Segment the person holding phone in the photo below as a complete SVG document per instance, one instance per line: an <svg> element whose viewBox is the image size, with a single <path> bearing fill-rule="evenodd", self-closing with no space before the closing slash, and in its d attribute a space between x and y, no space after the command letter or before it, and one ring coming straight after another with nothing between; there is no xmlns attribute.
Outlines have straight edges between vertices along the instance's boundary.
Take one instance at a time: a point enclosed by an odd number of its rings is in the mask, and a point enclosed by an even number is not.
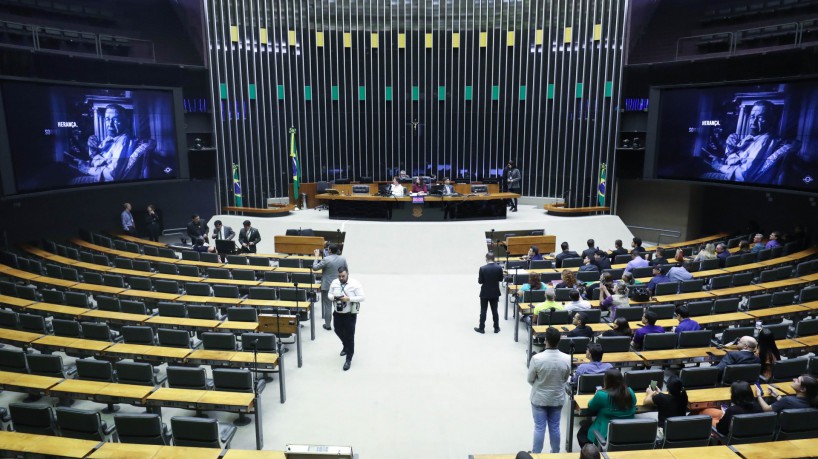
<svg viewBox="0 0 818 459"><path fill-rule="evenodd" d="M655 406L658 411L658 425L661 430L667 418L677 416L683 416L687 415L688 396L683 386L680 377L673 375L668 378L666 385L667 393L663 393L658 386L658 381L651 381L651 385L646 390L646 395L644 399L644 405L649 406Z"/></svg>
<svg viewBox="0 0 818 459"><path fill-rule="evenodd" d="M733 416L737 414L748 414L761 412L761 408L757 401L750 383L743 381L736 381L731 386L731 396L730 405L724 409L716 425L716 430L722 435L728 435ZM710 414L713 418L713 413L705 413Z"/></svg>
<svg viewBox="0 0 818 459"><path fill-rule="evenodd" d="M577 434L577 441L581 446L594 442L596 432L605 440L607 437L608 424L615 419L633 419L636 411L637 399L632 389L625 385L623 376L619 369L613 368L606 371L603 378L603 388L597 391L588 404L588 411L591 416L596 416L595 421L586 420L581 422L581 426Z"/></svg>
<svg viewBox="0 0 818 459"><path fill-rule="evenodd" d="M769 396L776 399L772 404L768 404L764 399L762 390L757 386L758 392L757 401L763 412L779 412L785 409L812 408L818 408L818 380L813 376L805 374L794 379L790 386L797 393L792 396L783 396L776 391L771 385L768 390Z"/></svg>

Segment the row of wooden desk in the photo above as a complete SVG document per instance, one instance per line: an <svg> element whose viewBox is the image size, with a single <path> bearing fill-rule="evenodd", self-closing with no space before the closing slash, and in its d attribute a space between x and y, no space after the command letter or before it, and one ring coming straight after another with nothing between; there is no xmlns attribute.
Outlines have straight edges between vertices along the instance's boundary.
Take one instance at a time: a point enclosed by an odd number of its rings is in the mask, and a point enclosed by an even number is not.
<svg viewBox="0 0 818 459"><path fill-rule="evenodd" d="M204 365L225 367L256 368L266 370L277 370L279 377L280 399L283 404L286 400L286 391L284 367L281 355L273 353L258 353L255 357L253 352L194 349L120 343L50 335L45 335L17 330L0 329L0 343L4 343L25 349L32 348L47 352L69 352L87 356L120 359L137 359L152 362L185 365Z"/></svg>
<svg viewBox="0 0 818 459"><path fill-rule="evenodd" d="M60 398L88 400L99 403L121 403L145 407L161 416L161 407L168 407L204 411L222 411L254 415L257 446L258 450L263 446L261 405L255 398L254 393L231 392L208 390L193 390L103 382L61 378L0 371L0 389L16 392L28 393Z"/></svg>
<svg viewBox="0 0 818 459"><path fill-rule="evenodd" d="M658 449L651 450L607 452L602 454L604 458L611 459L751 459L794 459L818 456L818 439L795 440L742 444L726 446L722 445L702 447ZM533 459L577 459L578 453L557 453L555 454L532 454ZM516 454L477 454L469 456L470 459L514 459Z"/></svg>
<svg viewBox="0 0 818 459"><path fill-rule="evenodd" d="M307 312L310 322L311 339L315 340L315 330L314 309L310 301L303 302L276 300L267 300L206 296L184 295L131 289L84 283L79 283L38 275L4 265L0 265L0 274L33 283L79 291L89 294L105 294L131 298L184 303L217 305L225 307L239 307L243 306L261 308L292 309ZM175 320L164 319L152 316L93 310L87 312L82 308L59 305L53 305L39 308L57 314L82 316L122 322L146 322L173 325L179 324L183 321L194 326L202 326L206 328L213 325L212 321L201 322L201 319L191 319L171 318ZM220 327L231 326L232 330L253 331L258 328L256 322L239 323L231 322ZM9 300L8 306L29 307L29 305ZM3 296L2 298L9 299L14 297Z"/></svg>

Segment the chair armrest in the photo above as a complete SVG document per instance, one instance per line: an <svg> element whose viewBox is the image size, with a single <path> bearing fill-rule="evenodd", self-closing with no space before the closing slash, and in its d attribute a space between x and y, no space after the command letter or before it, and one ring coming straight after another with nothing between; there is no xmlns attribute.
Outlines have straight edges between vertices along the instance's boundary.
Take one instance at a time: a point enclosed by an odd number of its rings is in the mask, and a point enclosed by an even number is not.
<svg viewBox="0 0 818 459"><path fill-rule="evenodd" d="M723 435L719 432L718 431L715 426L711 426L711 438L715 439L717 441L721 444L725 444L725 439Z"/></svg>
<svg viewBox="0 0 818 459"><path fill-rule="evenodd" d="M103 423L103 432L105 436L107 436L112 435L115 431L116 433L116 425L114 424L108 426L106 422L104 425Z"/></svg>
<svg viewBox="0 0 818 459"><path fill-rule="evenodd" d="M759 374L759 381L763 383L767 383L769 382L767 378L763 375Z"/></svg>
<svg viewBox="0 0 818 459"><path fill-rule="evenodd" d="M595 443L599 446L600 450L605 451L607 447L607 440L603 438L599 432L595 430L594 434L595 438Z"/></svg>
<svg viewBox="0 0 818 459"><path fill-rule="evenodd" d="M154 377L154 381L156 385L162 387L167 380L167 375L159 375L155 374Z"/></svg>
<svg viewBox="0 0 818 459"><path fill-rule="evenodd" d="M68 365L64 367L63 366L63 371L66 376L71 377L77 374L77 369L76 365Z"/></svg>
<svg viewBox="0 0 818 459"><path fill-rule="evenodd" d="M224 425L220 423L220 438L226 450L230 448L230 444L237 431L237 427L232 425Z"/></svg>
<svg viewBox="0 0 818 459"><path fill-rule="evenodd" d="M266 387L266 381L263 379L259 379L256 383L256 389L257 393L261 394L264 390Z"/></svg>
<svg viewBox="0 0 818 459"><path fill-rule="evenodd" d="M0 408L0 421L5 422L3 423L10 422L10 415L7 409L5 408ZM10 426L8 430L11 430Z"/></svg>

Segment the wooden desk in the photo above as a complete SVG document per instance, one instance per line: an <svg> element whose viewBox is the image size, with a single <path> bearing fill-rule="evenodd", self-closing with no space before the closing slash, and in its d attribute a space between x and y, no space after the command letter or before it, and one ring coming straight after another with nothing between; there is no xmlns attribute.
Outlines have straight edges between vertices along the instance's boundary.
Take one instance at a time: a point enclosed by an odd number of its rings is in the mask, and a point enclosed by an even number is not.
<svg viewBox="0 0 818 459"><path fill-rule="evenodd" d="M232 306L236 306L240 304L243 300L240 298L229 298L205 296L184 295L177 298L176 301L187 303L202 304L224 304Z"/></svg>
<svg viewBox="0 0 818 459"><path fill-rule="evenodd" d="M252 322L232 321L226 320L223 322L219 323L217 327L218 331L229 331L233 332L237 331L242 332L255 332L258 328L258 322Z"/></svg>
<svg viewBox="0 0 818 459"><path fill-rule="evenodd" d="M49 390L51 396L55 397L78 398L107 403L124 403L140 405L144 405L146 397L154 390L153 386L144 386L127 384L80 380L74 379L66 379Z"/></svg>
<svg viewBox="0 0 818 459"><path fill-rule="evenodd" d="M46 303L34 303L27 307L26 311L34 310L48 313L55 316L59 316L76 318L89 311L88 308L77 307Z"/></svg>
<svg viewBox="0 0 818 459"><path fill-rule="evenodd" d="M170 359L177 362L182 362L191 351L191 349L131 344L118 343L105 350L105 354L116 356L120 358L134 358L163 361Z"/></svg>
<svg viewBox="0 0 818 459"><path fill-rule="evenodd" d="M26 300L19 298L11 296L5 295L0 295L0 305L6 306L10 306L16 308L24 308L30 305L34 304L34 301Z"/></svg>
<svg viewBox="0 0 818 459"><path fill-rule="evenodd" d="M723 403L729 403L731 396L730 391L731 387L719 387L704 389L688 390L688 409L693 410L719 406ZM788 387L784 387L783 383L778 385L773 385L779 393L783 393L789 395L793 393L792 389ZM761 384L765 395L769 389L769 385ZM753 390L755 394L754 386Z"/></svg>
<svg viewBox="0 0 818 459"><path fill-rule="evenodd" d="M794 338L794 340L806 346L810 351L818 348L818 335L809 336L801 337Z"/></svg>
<svg viewBox="0 0 818 459"><path fill-rule="evenodd" d="M28 279L32 282L46 284L51 286L55 286L65 288L69 288L77 284L77 282L73 281L56 278L49 277L45 276L38 276L33 279Z"/></svg>
<svg viewBox="0 0 818 459"><path fill-rule="evenodd" d="M728 446L721 445L717 446L698 447L684 448L672 448L664 449L664 451L670 452L674 459L700 459L704 458L709 459L739 459L733 451Z"/></svg>
<svg viewBox="0 0 818 459"><path fill-rule="evenodd" d="M531 246L537 246L541 253L551 253L555 252L556 242L556 235L537 235L535 236L517 236L507 237L505 241L506 250L509 255L513 256L526 255Z"/></svg>
<svg viewBox="0 0 818 459"><path fill-rule="evenodd" d="M3 269L1 272L10 276L26 280L32 280L42 276L32 273L4 265L3 264Z"/></svg>
<svg viewBox="0 0 818 459"><path fill-rule="evenodd" d="M27 347L30 343L45 335L40 334L8 329L0 329L0 343L6 343L23 348Z"/></svg>
<svg viewBox="0 0 818 459"><path fill-rule="evenodd" d="M755 285L759 287L764 290L770 290L789 287L794 286L798 286L810 282L810 281L800 277L798 278L791 278L765 283L757 284Z"/></svg>
<svg viewBox="0 0 818 459"><path fill-rule="evenodd" d="M222 459L285 459L285 453L278 451L267 451L243 450L229 449ZM569 454L574 459L575 454Z"/></svg>
<svg viewBox="0 0 818 459"><path fill-rule="evenodd" d="M242 368L251 368L253 365L253 352L231 351L203 350L195 350L187 356L186 360L187 364L212 365L216 366L221 365L236 366ZM274 369L278 366L279 356L273 353L258 352L258 369Z"/></svg>
<svg viewBox="0 0 818 459"><path fill-rule="evenodd" d="M710 291L699 291L697 292L685 293L669 295L656 296L652 298L655 302L662 303L670 303L687 301L703 299L709 299L715 295Z"/></svg>
<svg viewBox="0 0 818 459"><path fill-rule="evenodd" d="M253 393L228 392L209 390L200 390L178 389L160 387L148 396L146 402L148 406L165 407L175 407L193 410L197 409L206 410L210 409L219 411L242 412L248 413L253 411Z"/></svg>
<svg viewBox="0 0 818 459"><path fill-rule="evenodd" d="M204 278L201 282L212 284L223 285L231 285L235 286L248 287L257 286L262 282L260 281L239 280L233 279Z"/></svg>
<svg viewBox="0 0 818 459"><path fill-rule="evenodd" d="M681 363L696 363L716 360L727 353L724 351L711 346L704 348L699 348L677 349L649 351L640 351L638 354L644 359L646 364L653 365L667 365ZM603 360L607 361L607 353Z"/></svg>
<svg viewBox="0 0 818 459"><path fill-rule="evenodd" d="M140 325L152 316L147 315L126 313L113 311L89 310L80 316L81 319L90 318L100 319L106 322L124 324L138 324Z"/></svg>
<svg viewBox="0 0 818 459"><path fill-rule="evenodd" d="M743 323L749 323L754 322L754 318L749 314L741 312L718 314L706 316L700 316L692 317L692 319L699 323L702 327L709 326L714 326L718 324L723 324L734 323L738 324Z"/></svg>
<svg viewBox="0 0 818 459"><path fill-rule="evenodd" d="M151 246L164 248L168 248L167 244L162 243L136 237L128 234L118 233L113 233L113 235L117 237L126 241L133 242L142 245L147 245Z"/></svg>
<svg viewBox="0 0 818 459"><path fill-rule="evenodd" d="M27 455L39 455L78 458L83 458L93 451L100 442L92 440L84 440L71 438L30 434L25 433L0 431L0 449L16 453L24 453Z"/></svg>
<svg viewBox="0 0 818 459"><path fill-rule="evenodd" d="M86 292L97 293L104 293L108 294L117 295L127 289L117 287L113 287L102 285L93 284L87 283L78 283L74 285L73 284L72 289L77 290L82 290Z"/></svg>
<svg viewBox="0 0 818 459"><path fill-rule="evenodd" d="M110 342L68 337L63 337L48 335L42 337L31 343L31 345L39 350L45 350L65 352L66 350L75 351L79 350L86 351L90 354L97 355L114 344Z"/></svg>
<svg viewBox="0 0 818 459"><path fill-rule="evenodd" d="M64 380L61 378L33 375L22 373L0 371L0 389L18 392L29 392L32 390L44 392Z"/></svg>
<svg viewBox="0 0 818 459"><path fill-rule="evenodd" d="M312 236L297 236L275 235L274 242L275 251L280 253L309 255L314 253L314 249L323 250L325 242L324 237Z"/></svg>
<svg viewBox="0 0 818 459"><path fill-rule="evenodd" d="M177 294L167 293L153 291L149 291L132 289L121 291L118 296L125 297L133 297L141 299L152 299L162 301L174 301L181 295Z"/></svg>
<svg viewBox="0 0 818 459"><path fill-rule="evenodd" d="M787 318L793 316L807 315L811 313L810 309L800 305L790 305L786 306L773 307L757 310L747 311L747 314L753 317L760 319L775 317Z"/></svg>
<svg viewBox="0 0 818 459"><path fill-rule="evenodd" d="M638 354L635 352L630 351L626 352L617 352L605 353L603 357L604 362L609 363L615 366L630 366L645 363L644 359ZM584 363L588 363L589 361L584 354L582 355L575 354L575 360L574 365L578 365Z"/></svg>
<svg viewBox="0 0 818 459"><path fill-rule="evenodd" d="M743 444L733 445L733 448L745 459L781 459L813 457L818 446L818 439L805 439L801 440L796 440Z"/></svg>
<svg viewBox="0 0 818 459"><path fill-rule="evenodd" d="M262 281L258 286L265 287L276 287L295 288L295 283L283 282ZM312 290L319 290L321 285L320 283L308 284L303 284L299 283L299 289Z"/></svg>
<svg viewBox="0 0 818 459"><path fill-rule="evenodd" d="M217 320L186 318L163 316L151 316L150 318L144 321L144 324L153 325L166 325L181 329L194 330L212 330L217 328L221 322Z"/></svg>
<svg viewBox="0 0 818 459"><path fill-rule="evenodd" d="M674 457L668 450L658 449L651 450L622 451L606 453L609 459L674 459Z"/></svg>
<svg viewBox="0 0 818 459"><path fill-rule="evenodd" d="M749 285L714 290L710 291L715 295L719 297L724 297L733 295L748 294L759 292L764 289L757 285L751 284Z"/></svg>
<svg viewBox="0 0 818 459"><path fill-rule="evenodd" d="M804 344L796 340L792 339L783 339L781 340L776 340L776 345L780 351L791 350L801 350L807 352L809 348Z"/></svg>

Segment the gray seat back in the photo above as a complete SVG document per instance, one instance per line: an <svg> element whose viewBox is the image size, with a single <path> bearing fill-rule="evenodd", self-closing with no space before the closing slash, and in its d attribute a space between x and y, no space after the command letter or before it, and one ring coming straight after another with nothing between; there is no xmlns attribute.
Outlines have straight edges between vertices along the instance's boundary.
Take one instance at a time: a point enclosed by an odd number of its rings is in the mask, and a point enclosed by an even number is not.
<svg viewBox="0 0 818 459"><path fill-rule="evenodd" d="M763 413L741 414L733 416L731 423L726 445L772 441L775 435L777 420L777 413L773 412Z"/></svg>
<svg viewBox="0 0 818 459"><path fill-rule="evenodd" d="M605 451L640 450L653 449L656 437L657 427L657 421L654 419L622 419L612 420L608 427L607 441Z"/></svg>
<svg viewBox="0 0 818 459"><path fill-rule="evenodd" d="M675 448L698 447L708 446L711 435L712 418L708 415L692 415L690 416L682 416L670 417L665 420L664 431L665 435L662 448Z"/></svg>

